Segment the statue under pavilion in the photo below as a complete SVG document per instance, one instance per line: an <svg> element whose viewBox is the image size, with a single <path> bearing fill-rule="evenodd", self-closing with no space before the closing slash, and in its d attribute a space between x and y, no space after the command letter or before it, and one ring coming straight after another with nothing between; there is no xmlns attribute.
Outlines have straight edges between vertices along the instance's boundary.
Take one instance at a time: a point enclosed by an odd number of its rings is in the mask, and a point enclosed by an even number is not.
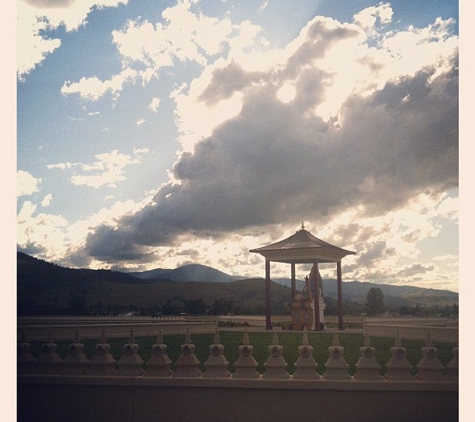
<svg viewBox="0 0 475 422"><path fill-rule="evenodd" d="M319 263L337 263L338 311L338 329L343 331L342 281L341 260L348 255L354 255L355 252L343 249L319 239L306 230L302 222L302 228L294 234L287 238L269 245L250 250L250 252L261 254L265 259L265 269L266 275L265 279L266 299L265 305L266 319L266 329L272 329L271 318L270 289L270 262L290 263L291 267L291 323L292 329L305 329L310 330L312 326L317 331L323 329L323 321L325 304L323 298L323 286L318 267ZM296 285L295 268L296 264L309 264L313 264L310 274L306 279L306 285L302 293L297 294Z"/></svg>

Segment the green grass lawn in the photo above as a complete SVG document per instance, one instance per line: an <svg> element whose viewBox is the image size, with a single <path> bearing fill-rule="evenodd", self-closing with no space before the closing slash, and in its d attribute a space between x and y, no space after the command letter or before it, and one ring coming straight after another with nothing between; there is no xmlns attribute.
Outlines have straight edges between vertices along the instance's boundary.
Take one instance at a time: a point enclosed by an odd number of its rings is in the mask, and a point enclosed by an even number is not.
<svg viewBox="0 0 475 422"><path fill-rule="evenodd" d="M362 334L342 333L338 335L340 346L344 347L344 357L349 366L349 373L353 375L357 371L355 366L360 356L359 348L363 346L364 340ZM314 348L313 356L318 365L318 372L322 375L325 371L325 364L329 356L328 348L333 344L333 333L315 333L309 332L308 336L310 345ZM279 344L284 347L283 356L288 365L286 370L290 373L294 373L294 364L298 358L298 348L302 343L302 333L278 333ZM272 332L249 332L250 344L254 347L254 356L259 364L257 370L262 373L265 371L264 364L269 355L268 348L272 343ZM229 371L234 372L234 363L238 358L238 347L242 344L243 332L222 331L220 335L220 339L225 348L223 353L229 362ZM376 349L375 356L382 368L381 372L383 375L386 371L385 365L390 359L390 349L394 344L394 338L376 338L371 338L371 345ZM205 370L204 364L210 354L209 347L213 342L213 334L192 335L192 342L196 347L195 354L201 362L200 369ZM422 357L421 348L425 346L425 341L402 340L402 346L408 350L406 356L409 362L414 368L413 373L417 372L416 366ZM163 341L167 346L167 353L173 363L172 370L180 354L180 347L185 341L185 335L163 335ZM156 337L141 337L134 340L139 346L139 354L146 363L152 353L152 345L156 343ZM452 350L454 344L434 342L434 346L438 349L438 358L445 367L453 357ZM107 339L107 341L111 346L110 353L118 361L123 353L123 347L128 342L128 338ZM95 346L98 342L98 339L80 340L85 346L84 352L90 360L95 353ZM65 342L57 341L57 352L62 359L66 356L67 348L71 341ZM42 342L31 342L32 352L35 357L39 355Z"/></svg>

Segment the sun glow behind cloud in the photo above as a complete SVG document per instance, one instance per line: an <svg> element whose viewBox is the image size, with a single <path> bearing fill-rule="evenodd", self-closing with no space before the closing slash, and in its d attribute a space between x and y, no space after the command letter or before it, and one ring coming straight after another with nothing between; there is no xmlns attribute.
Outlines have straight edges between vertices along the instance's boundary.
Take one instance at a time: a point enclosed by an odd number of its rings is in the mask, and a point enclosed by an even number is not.
<svg viewBox="0 0 475 422"><path fill-rule="evenodd" d="M277 96L279 100L285 103L292 101L296 96L296 90L294 86L290 84L284 84L277 92Z"/></svg>
<svg viewBox="0 0 475 422"><path fill-rule="evenodd" d="M262 28L250 19L235 21L231 12L220 18L200 12L200 2L180 1L162 11L159 19L132 17L110 33L120 69L100 77L88 72L79 77L65 76L61 91L63 102L75 101L96 108L95 119L102 119L101 132L115 132L107 114L122 108L131 91L144 97L136 116L129 105L131 126L141 131L167 114L172 115L179 145L168 182L156 182L156 191L142 199L122 199L79 220L70 222L59 214L39 213L39 205L59 204L61 196L48 190L48 177L35 177L32 172L20 171L19 247L49 260L98 268L135 268L171 267L197 261L234 274L262 276L261 259L247 250L294 233L302 219L311 221L307 228L320 238L359 253L345 259L345 277L391 283L434 283L457 291L456 254L424 256L419 244L438 237L444 227L457 225L457 200L447 193L456 187L456 126L453 122L455 94L450 89L458 83L453 76L458 40L451 29L454 21L439 19L423 28L409 26L387 31L395 16L388 2L364 9L349 24L325 17L312 17L291 42L280 48L271 45ZM145 149L127 153L112 147L92 152L89 160L72 158L49 161L46 174L66 178L72 187L95 190L110 202L137 172L149 172L151 178L157 177L152 154L162 154L162 134L159 130ZM41 57L31 57L19 64L19 77L24 78L60 45L52 38L49 47L41 48ZM66 30L83 28L93 2L89 2L64 16ZM62 23L50 9L40 9L53 29ZM33 8L22 3L23 20L33 16ZM288 276L286 269L276 265L275 276ZM28 28L38 37L40 32L31 19ZM100 8L129 2L102 2ZM332 276L335 269L323 267L323 275ZM264 13L273 5L267 1L260 12ZM110 146L109 136L101 141ZM163 89L167 80L174 82Z"/></svg>

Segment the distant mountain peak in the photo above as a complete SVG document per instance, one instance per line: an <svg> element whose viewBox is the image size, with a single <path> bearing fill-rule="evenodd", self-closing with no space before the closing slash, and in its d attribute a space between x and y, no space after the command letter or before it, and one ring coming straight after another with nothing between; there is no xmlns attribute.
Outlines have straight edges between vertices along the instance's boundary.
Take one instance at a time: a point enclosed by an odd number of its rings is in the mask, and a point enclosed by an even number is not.
<svg viewBox="0 0 475 422"><path fill-rule="evenodd" d="M206 265L195 263L191 263L172 269L163 269L159 268L141 272L130 272L128 274L140 279L150 280L167 278L166 279L178 282L205 282L229 282L244 279L247 277L234 276L230 275Z"/></svg>
<svg viewBox="0 0 475 422"><path fill-rule="evenodd" d="M193 281L197 282L201 281L216 282L229 282L245 278L241 277L232 276L221 271L205 265L193 263L182 266L161 275L162 276L178 282L183 281Z"/></svg>

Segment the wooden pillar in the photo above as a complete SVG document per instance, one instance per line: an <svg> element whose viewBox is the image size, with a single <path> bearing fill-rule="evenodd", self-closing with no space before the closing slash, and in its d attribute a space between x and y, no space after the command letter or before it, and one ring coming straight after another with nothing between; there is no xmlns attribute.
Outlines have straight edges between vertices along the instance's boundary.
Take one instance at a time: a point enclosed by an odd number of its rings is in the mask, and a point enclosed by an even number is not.
<svg viewBox="0 0 475 422"><path fill-rule="evenodd" d="M342 278L341 263L339 260L337 263L337 277L338 299L338 329L340 330L344 330L343 319L343 309L342 288Z"/></svg>
<svg viewBox="0 0 475 422"><path fill-rule="evenodd" d="M319 307L320 298L318 282L316 278L316 273L315 271L314 284L313 288L314 290L314 315L315 327L315 331L320 331L320 305ZM318 260L314 261L315 270L318 271Z"/></svg>
<svg viewBox="0 0 475 422"><path fill-rule="evenodd" d="M268 330L272 330L271 317L271 312L270 289L270 261L266 259L265 268L266 277L265 278L265 302L266 324L266 329Z"/></svg>
<svg viewBox="0 0 475 422"><path fill-rule="evenodd" d="M291 264L291 301L292 303L295 301L296 293L296 283L295 268L295 264L293 261Z"/></svg>

